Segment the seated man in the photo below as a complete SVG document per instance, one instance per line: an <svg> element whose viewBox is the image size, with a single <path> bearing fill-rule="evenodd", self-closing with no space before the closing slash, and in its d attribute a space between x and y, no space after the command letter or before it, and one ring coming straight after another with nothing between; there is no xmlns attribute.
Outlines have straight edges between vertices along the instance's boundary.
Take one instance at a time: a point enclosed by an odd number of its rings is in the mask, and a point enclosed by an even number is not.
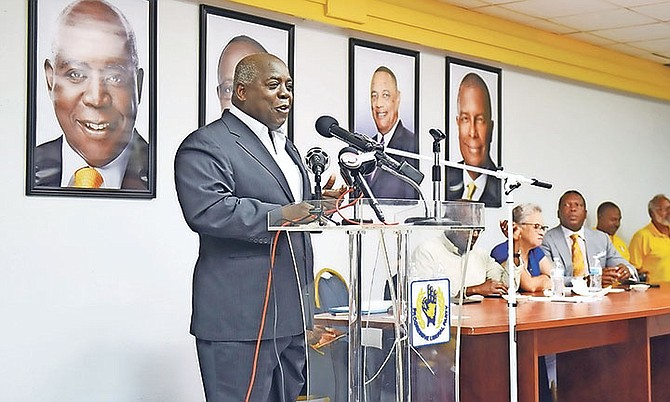
<svg viewBox="0 0 670 402"><path fill-rule="evenodd" d="M589 275L589 267L597 259L603 268L602 275L602 285L607 286L632 278L637 279L637 273L634 267L617 252L609 238L605 233L588 228L584 226L587 214L586 205L583 195L575 190L569 190L562 195L558 204L558 216L561 224L549 230L545 235L541 246L547 257L553 260L558 258L565 268L566 284L573 277L583 277Z"/></svg>
<svg viewBox="0 0 670 402"><path fill-rule="evenodd" d="M619 207L611 201L606 201L601 203L597 210L597 224L596 229L608 234L615 248L624 259L630 261L630 255L626 244L616 233L620 226L622 214Z"/></svg>
<svg viewBox="0 0 670 402"><path fill-rule="evenodd" d="M666 196L662 194L658 194L651 199L648 204L648 212L651 219L651 222L636 232L632 238L629 247L631 263L639 270L641 274L648 273L647 281L670 281L670 199Z"/></svg>
<svg viewBox="0 0 670 402"><path fill-rule="evenodd" d="M416 247L413 254L413 260L415 264L415 272L410 272L411 276L417 278L445 277L451 280L451 294L452 298L458 295L462 284L465 289L464 297L476 294L487 296L502 295L508 293L508 277L507 270L497 263L482 250L472 249L480 232L474 231L471 247L467 250L469 232L464 230L448 230L438 237L430 239ZM464 256L467 256L467 270L464 278L462 278L462 264ZM519 284L520 269L516 268L515 277L515 283Z"/></svg>

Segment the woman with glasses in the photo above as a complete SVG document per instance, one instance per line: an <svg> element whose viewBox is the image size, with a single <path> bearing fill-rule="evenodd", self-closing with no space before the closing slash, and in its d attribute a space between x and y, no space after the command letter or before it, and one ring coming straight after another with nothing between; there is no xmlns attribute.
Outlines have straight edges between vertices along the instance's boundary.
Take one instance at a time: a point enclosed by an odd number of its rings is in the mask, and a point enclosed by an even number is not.
<svg viewBox="0 0 670 402"><path fill-rule="evenodd" d="M553 264L545 255L540 247L545 233L548 227L544 225L541 208L535 204L526 203L516 206L513 210L513 234L514 260L515 266L526 267L521 270L520 285L520 291L536 292L551 288L550 274ZM493 248L490 255L501 265L506 266L508 258L508 245L507 240ZM500 227L507 236L507 222L503 220Z"/></svg>

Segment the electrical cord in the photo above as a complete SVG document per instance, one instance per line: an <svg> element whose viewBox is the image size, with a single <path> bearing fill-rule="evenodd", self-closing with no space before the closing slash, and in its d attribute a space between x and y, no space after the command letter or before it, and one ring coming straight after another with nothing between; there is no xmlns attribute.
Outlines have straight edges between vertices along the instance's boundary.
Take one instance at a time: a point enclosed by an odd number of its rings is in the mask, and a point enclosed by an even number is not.
<svg viewBox="0 0 670 402"><path fill-rule="evenodd" d="M264 328L267 310L269 302L273 271L275 262L276 250L279 236L282 232L278 230L273 239L271 250L271 264L268 273L265 296L261 318L252 365L252 371L247 391L245 398L245 402L249 402L257 371L258 357L259 359L261 341Z"/></svg>

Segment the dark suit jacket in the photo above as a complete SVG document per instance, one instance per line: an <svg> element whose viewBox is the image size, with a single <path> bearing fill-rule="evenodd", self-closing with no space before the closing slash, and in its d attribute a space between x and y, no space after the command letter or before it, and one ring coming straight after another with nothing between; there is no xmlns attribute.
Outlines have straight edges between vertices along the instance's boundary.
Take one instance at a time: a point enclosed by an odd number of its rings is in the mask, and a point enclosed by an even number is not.
<svg viewBox="0 0 670 402"><path fill-rule="evenodd" d="M268 232L268 212L294 201L288 184L279 167L257 136L227 109L221 118L191 133L181 144L175 157L175 177L177 194L186 222L200 237L199 256L194 269L191 333L200 339L215 341L247 341L256 339L260 323L270 262L271 242L275 232ZM263 339L296 335L303 332L302 316L297 280L285 231L279 238L273 275L273 286L263 335ZM310 239L307 233L291 232L291 239L309 318L311 314L311 303L306 293L313 284L313 259ZM286 150L299 168L303 178L303 200L311 199L309 180L297 150L291 142L287 141ZM276 302L278 316L275 333L273 329Z"/></svg>
<svg viewBox="0 0 670 402"><path fill-rule="evenodd" d="M61 187L62 166L61 155L61 148L63 144L63 135L53 140L40 145L36 147L34 156L35 170L35 187ZM135 131L131 141L131 155L128 162L122 183L121 189L148 190L148 143Z"/></svg>
<svg viewBox="0 0 670 402"><path fill-rule="evenodd" d="M487 183L479 200L474 200L484 203L486 207L501 207L501 180L492 176L488 176ZM447 186L447 200L457 200L463 198L463 193L464 187L462 170L453 168L447 168L446 172ZM489 162L481 168L493 170L496 169L495 165L489 159ZM463 164L463 161L458 162Z"/></svg>
<svg viewBox="0 0 670 402"><path fill-rule="evenodd" d="M389 173L380 169L376 169L373 176L369 181L370 188L374 196L378 198L397 199L418 199L418 194L409 184ZM418 143L415 134L403 126L400 120L391 140L386 146L400 150L414 153L418 153ZM394 159L401 163L405 161L418 169L418 160L394 155L389 155Z"/></svg>

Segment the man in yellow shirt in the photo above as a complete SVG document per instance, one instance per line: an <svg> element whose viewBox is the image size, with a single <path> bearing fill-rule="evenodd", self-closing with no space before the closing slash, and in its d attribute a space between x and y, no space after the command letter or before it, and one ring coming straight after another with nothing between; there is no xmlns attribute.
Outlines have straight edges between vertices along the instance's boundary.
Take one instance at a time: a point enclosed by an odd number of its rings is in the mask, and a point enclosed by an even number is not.
<svg viewBox="0 0 670 402"><path fill-rule="evenodd" d="M660 281L670 281L670 199L666 196L662 194L658 194L651 199L648 204L648 211L652 221L647 225L636 232L633 236L630 243L629 248L631 258L630 261L638 269L640 273L647 273L649 281L659 282Z"/></svg>
<svg viewBox="0 0 670 402"><path fill-rule="evenodd" d="M623 258L630 261L630 254L625 242L616 233L620 226L622 215L619 207L614 203L610 201L605 201L598 206L597 213L597 224L596 229L605 233L609 236L615 248Z"/></svg>

